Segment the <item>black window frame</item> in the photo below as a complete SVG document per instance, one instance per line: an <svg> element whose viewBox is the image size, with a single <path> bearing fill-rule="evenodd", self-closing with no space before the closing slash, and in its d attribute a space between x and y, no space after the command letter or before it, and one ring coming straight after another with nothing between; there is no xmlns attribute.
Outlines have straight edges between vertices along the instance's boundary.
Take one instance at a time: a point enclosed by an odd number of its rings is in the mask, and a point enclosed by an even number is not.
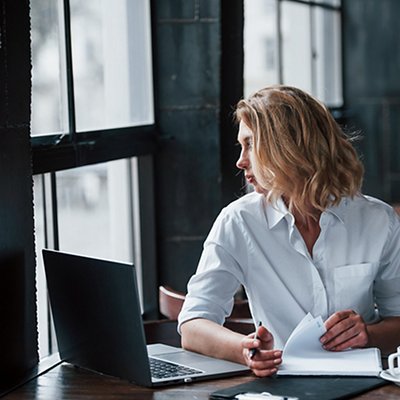
<svg viewBox="0 0 400 400"><path fill-rule="evenodd" d="M65 49L67 92L68 132L61 133L31 136L33 175L52 172L120 159L150 155L155 153L159 136L156 123L146 125L115 127L117 128L83 131L77 132L76 125L74 91L74 81L72 57L71 27L70 4L69 0L63 0L63 5L65 44ZM153 64L154 66L154 58L153 4L150 0L151 48ZM153 87L153 102L155 102L155 95L154 90L155 86L154 71L153 67L152 77Z"/></svg>
<svg viewBox="0 0 400 400"><path fill-rule="evenodd" d="M66 69L67 97L67 105L68 125L67 132L31 136L32 164L32 174L41 177L43 185L43 197L49 196L51 209L44 211L46 220L46 212L51 214L51 221L45 222L45 246L60 251L58 224L58 210L56 173L63 170L76 168L94 164L129 158L138 157L139 178L138 187L139 194L140 212L146 222L141 228L141 235L143 243L156 245L154 229L155 225L155 212L153 202L153 186L147 184L154 179L153 173L152 160L158 146L159 134L156 122L152 124L118 127L107 129L81 131L77 132L76 127L74 92L74 80L72 56L70 0L63 0L64 32ZM142 250L142 258L146 268L142 277L143 297L143 319L155 319L158 315L158 301L154 295L157 285L156 256L154 251L146 251ZM155 75L154 70L155 61L154 32L154 6L153 1L149 0L150 8L151 54L153 67L151 77L153 90L152 94L154 109L154 121L156 121ZM54 351L55 341L50 311L48 310L48 347L51 355ZM49 174L49 193L46 194L44 187L45 174Z"/></svg>

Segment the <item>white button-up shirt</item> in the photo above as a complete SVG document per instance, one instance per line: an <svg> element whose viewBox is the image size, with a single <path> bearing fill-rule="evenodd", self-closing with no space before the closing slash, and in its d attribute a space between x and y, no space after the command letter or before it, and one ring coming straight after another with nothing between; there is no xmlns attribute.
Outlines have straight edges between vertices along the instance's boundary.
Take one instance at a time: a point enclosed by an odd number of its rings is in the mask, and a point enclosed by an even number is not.
<svg viewBox="0 0 400 400"><path fill-rule="evenodd" d="M302 318L309 312L315 316L321 315L324 320L337 310L352 309L361 315L368 324L382 317L400 316L400 220L392 208L379 200L365 196L343 199L339 206L329 208L321 214L320 221L321 232L313 248L313 258L309 253L302 237L296 227L294 218L281 199L274 205L268 203L263 195L253 192L232 203L221 212L207 237L197 271L188 283L188 294L179 318L179 326L185 321L195 318L204 318L223 324L226 317L230 315L233 304L233 296L242 283L246 291L255 324L260 321L274 334L275 348L282 348L290 334Z"/></svg>

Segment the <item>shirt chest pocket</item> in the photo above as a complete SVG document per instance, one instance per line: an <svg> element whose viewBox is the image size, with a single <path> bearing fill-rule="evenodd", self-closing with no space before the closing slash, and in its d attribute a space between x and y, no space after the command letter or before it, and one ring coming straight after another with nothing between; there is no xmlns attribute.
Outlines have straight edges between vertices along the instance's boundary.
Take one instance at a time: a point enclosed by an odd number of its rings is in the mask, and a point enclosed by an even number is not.
<svg viewBox="0 0 400 400"><path fill-rule="evenodd" d="M334 268L335 308L336 311L347 309L352 309L363 316L367 320L373 317L374 311L373 286L375 277L376 263L362 263L360 264L355 264L342 266Z"/></svg>

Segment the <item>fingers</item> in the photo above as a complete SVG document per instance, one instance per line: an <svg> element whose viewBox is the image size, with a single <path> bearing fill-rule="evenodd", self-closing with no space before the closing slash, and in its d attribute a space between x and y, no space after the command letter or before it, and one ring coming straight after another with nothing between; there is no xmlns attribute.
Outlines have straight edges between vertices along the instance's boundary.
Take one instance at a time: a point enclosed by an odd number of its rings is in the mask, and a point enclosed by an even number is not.
<svg viewBox="0 0 400 400"><path fill-rule="evenodd" d="M345 349L354 348L361 348L366 347L366 346L368 342L368 336L366 332L362 331L361 331L354 336L340 343L341 338L336 342L340 344L338 344L332 343L332 348L327 348L327 350L338 351L347 350Z"/></svg>
<svg viewBox="0 0 400 400"><path fill-rule="evenodd" d="M264 326L260 326L258 329L257 334L259 340L265 343L268 343L273 342L273 336L269 330L265 327Z"/></svg>
<svg viewBox="0 0 400 400"><path fill-rule="evenodd" d="M254 348L258 349L259 348L270 350L273 348L274 341L273 336L264 326L258 328L257 334L257 338L255 332L245 337L242 341L242 346L249 350Z"/></svg>
<svg viewBox="0 0 400 400"><path fill-rule="evenodd" d="M246 363L256 376L263 377L272 375L276 373L277 369L282 362L282 352L279 350L273 350L274 342L273 335L264 326L260 326L257 330L257 338L255 333L249 335L242 339L242 343L243 357ZM256 349L256 352L251 350Z"/></svg>
<svg viewBox="0 0 400 400"><path fill-rule="evenodd" d="M361 316L352 310L345 310L334 313L325 323L327 331L320 339L321 342L326 350L339 351L349 348L365 347L368 342L368 336L365 324Z"/></svg>
<svg viewBox="0 0 400 400"><path fill-rule="evenodd" d="M351 310L342 310L344 311L339 311L331 315L325 322L325 326L327 330L331 330L330 329L341 321L345 320L345 319L349 318L350 315L358 315L355 311Z"/></svg>
<svg viewBox="0 0 400 400"><path fill-rule="evenodd" d="M254 357L250 359L249 352L245 349L243 349L243 355L246 361L246 363L256 376L261 377L270 376L276 373L279 366L282 362L282 352L279 350L258 350Z"/></svg>

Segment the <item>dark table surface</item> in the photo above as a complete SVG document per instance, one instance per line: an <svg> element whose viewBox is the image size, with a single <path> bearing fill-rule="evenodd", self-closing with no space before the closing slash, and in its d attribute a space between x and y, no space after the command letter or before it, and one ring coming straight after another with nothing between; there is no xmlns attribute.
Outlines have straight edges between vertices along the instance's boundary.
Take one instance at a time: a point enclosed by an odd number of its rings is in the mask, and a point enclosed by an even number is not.
<svg viewBox="0 0 400 400"><path fill-rule="evenodd" d="M34 399L47 400L80 400L97 399L106 400L127 399L148 400L152 399L159 400L183 400L189 399L204 400L209 399L209 395L216 390L227 388L257 379L250 372L246 375L205 381L188 384L171 386L160 388L145 388L120 379L95 373L87 370L75 367L67 363L60 363L58 355L54 355L41 362L29 381L10 392L3 398L7 399L30 400ZM146 338L149 344L159 342L179 346L180 339L176 331L176 321L161 320L145 323ZM352 398L368 400L400 400L400 387L392 383Z"/></svg>
<svg viewBox="0 0 400 400"><path fill-rule="evenodd" d="M98 374L90 371L78 368L66 363L62 363L38 377L33 379L5 396L7 400L16 399L20 400L35 399L47 400L62 399L100 399L104 400L119 399L134 399L178 400L189 399L204 400L209 399L209 395L216 390L244 383L257 378L251 375L212 380L183 385L179 385L153 389L141 387L120 379ZM400 387L391 383L387 385L355 397L355 399L388 400L400 399Z"/></svg>

